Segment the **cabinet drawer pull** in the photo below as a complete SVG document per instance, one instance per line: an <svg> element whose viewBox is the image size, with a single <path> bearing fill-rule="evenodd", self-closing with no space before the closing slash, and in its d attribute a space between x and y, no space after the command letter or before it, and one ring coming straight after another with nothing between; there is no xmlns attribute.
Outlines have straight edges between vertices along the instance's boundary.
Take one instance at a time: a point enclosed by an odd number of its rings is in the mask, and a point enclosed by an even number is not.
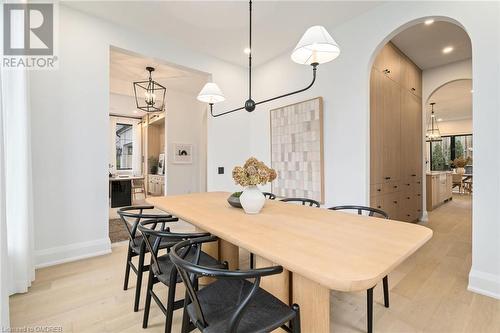
<svg viewBox="0 0 500 333"><path fill-rule="evenodd" d="M379 205L376 207L380 209L382 207Z"/></svg>
<svg viewBox="0 0 500 333"><path fill-rule="evenodd" d="M398 188L398 186L396 185L394 185L393 188Z"/></svg>
<svg viewBox="0 0 500 333"><path fill-rule="evenodd" d="M394 204L397 204L399 202L397 201L393 201Z"/></svg>
<svg viewBox="0 0 500 333"><path fill-rule="evenodd" d="M385 180L390 180L392 178L390 177L385 177Z"/></svg>
<svg viewBox="0 0 500 333"><path fill-rule="evenodd" d="M411 88L412 92L413 91L417 90L415 88Z"/></svg>
<svg viewBox="0 0 500 333"><path fill-rule="evenodd" d="M409 186L412 185L408 183L405 185Z"/></svg>
<svg viewBox="0 0 500 333"><path fill-rule="evenodd" d="M381 192L381 189L379 188L376 190L379 192Z"/></svg>
<svg viewBox="0 0 500 333"><path fill-rule="evenodd" d="M416 177L416 174L413 174L410 176L415 177Z"/></svg>
<svg viewBox="0 0 500 333"><path fill-rule="evenodd" d="M410 197L407 197L407 199L410 199Z"/></svg>
<svg viewBox="0 0 500 333"><path fill-rule="evenodd" d="M392 72L388 69L384 69L383 72L383 73L388 74Z"/></svg>
<svg viewBox="0 0 500 333"><path fill-rule="evenodd" d="M420 195L422 194L417 194L418 197L422 196Z"/></svg>
<svg viewBox="0 0 500 333"><path fill-rule="evenodd" d="M407 217L410 217L410 214L407 214Z"/></svg>

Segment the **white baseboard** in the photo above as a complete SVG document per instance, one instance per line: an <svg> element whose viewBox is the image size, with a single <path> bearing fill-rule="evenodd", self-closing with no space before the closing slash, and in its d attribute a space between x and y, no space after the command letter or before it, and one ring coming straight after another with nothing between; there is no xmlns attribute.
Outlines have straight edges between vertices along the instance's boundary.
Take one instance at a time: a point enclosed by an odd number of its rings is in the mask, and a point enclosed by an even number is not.
<svg viewBox="0 0 500 333"><path fill-rule="evenodd" d="M109 237L101 239L90 241L61 246L35 251L35 268L39 268L51 266L92 257L111 253L111 243Z"/></svg>
<svg viewBox="0 0 500 333"><path fill-rule="evenodd" d="M479 294L498 299L500 299L500 276L489 273L479 271L471 269L469 276L469 281L468 290Z"/></svg>

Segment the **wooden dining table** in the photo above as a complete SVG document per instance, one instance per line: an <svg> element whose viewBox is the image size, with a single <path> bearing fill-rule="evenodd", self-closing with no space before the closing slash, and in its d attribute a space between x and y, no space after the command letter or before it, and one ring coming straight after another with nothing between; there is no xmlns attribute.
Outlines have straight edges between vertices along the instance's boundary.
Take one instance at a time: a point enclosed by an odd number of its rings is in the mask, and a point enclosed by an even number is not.
<svg viewBox="0 0 500 333"><path fill-rule="evenodd" d="M384 277L427 242L432 236L432 231L428 228L420 225L310 207L271 200L267 200L263 210L258 214L253 215L247 214L241 209L231 207L226 200L230 193L224 192L207 192L161 197L152 197L145 200L150 204L218 237L219 243L204 250L229 262L230 270L239 268L238 256L239 248L243 248L255 254L257 267L280 265L284 268L283 274L262 278L261 286L288 304L295 303L299 304L301 311L301 323L302 333L330 333L330 291L334 290L346 292L366 290L375 286Z"/></svg>

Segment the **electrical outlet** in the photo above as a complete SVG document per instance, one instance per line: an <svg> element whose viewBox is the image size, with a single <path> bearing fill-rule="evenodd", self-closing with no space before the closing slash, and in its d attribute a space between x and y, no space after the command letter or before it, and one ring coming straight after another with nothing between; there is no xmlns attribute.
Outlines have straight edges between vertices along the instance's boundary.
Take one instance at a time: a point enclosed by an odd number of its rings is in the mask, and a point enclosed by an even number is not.
<svg viewBox="0 0 500 333"><path fill-rule="evenodd" d="M224 167L218 167L218 174L224 174Z"/></svg>

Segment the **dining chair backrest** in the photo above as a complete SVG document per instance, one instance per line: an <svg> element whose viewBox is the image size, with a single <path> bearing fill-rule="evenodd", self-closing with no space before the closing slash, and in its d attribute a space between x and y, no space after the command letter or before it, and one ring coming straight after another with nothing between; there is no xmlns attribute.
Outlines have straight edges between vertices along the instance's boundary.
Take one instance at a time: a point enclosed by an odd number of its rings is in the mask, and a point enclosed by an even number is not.
<svg viewBox="0 0 500 333"><path fill-rule="evenodd" d="M142 220L138 225L138 229L142 235L147 248L151 254L151 260L158 274L162 274L158 259L158 254L160 246L160 243L164 242L171 243L173 245L184 240L193 238L210 236L210 233L183 233L171 232L169 227L167 227L165 223L178 221L176 218L170 218L164 219Z"/></svg>
<svg viewBox="0 0 500 333"><path fill-rule="evenodd" d="M132 179L132 187L135 188L142 188L144 185L144 179L142 178L138 179Z"/></svg>
<svg viewBox="0 0 500 333"><path fill-rule="evenodd" d="M170 257L182 278L186 288L187 294L194 307L196 319L195 325L201 330L211 325L206 320L196 293L195 280L197 276L206 276L218 279L245 280L250 279L254 279L252 287L249 292L241 297L242 301L235 307L234 313L230 316L230 320L228 332L235 332L245 310L252 300L259 288L261 278L265 276L280 274L283 270L282 266L277 266L248 270L241 270L231 271L224 269L206 267L199 265L202 244L217 241L218 237L213 236L194 238L177 243L171 250ZM196 252L191 261L185 259L188 253L193 250Z"/></svg>
<svg viewBox="0 0 500 333"><path fill-rule="evenodd" d="M379 209L365 206L351 205L344 205L340 206L337 206L328 208L331 210L338 211L357 211L358 216L359 215L365 215L373 217L378 217L386 219L389 219L389 215L384 211Z"/></svg>
<svg viewBox="0 0 500 333"><path fill-rule="evenodd" d="M276 195L272 193L268 192L262 192L262 193L265 197L267 199L274 200L276 199Z"/></svg>
<svg viewBox="0 0 500 333"><path fill-rule="evenodd" d="M461 184L463 180L463 176L462 174L454 173L452 175L452 182L455 184Z"/></svg>
<svg viewBox="0 0 500 333"><path fill-rule="evenodd" d="M142 219L172 219L179 220L171 215L167 214L151 213L146 213L143 211L154 209L154 206L132 206L128 207L119 208L117 212L124 224L126 228L130 240L135 246L139 244L135 244L138 224Z"/></svg>
<svg viewBox="0 0 500 333"><path fill-rule="evenodd" d="M280 200L283 202L300 203L303 205L307 205L313 207L320 207L320 203L317 201L312 199L304 198L285 198Z"/></svg>

